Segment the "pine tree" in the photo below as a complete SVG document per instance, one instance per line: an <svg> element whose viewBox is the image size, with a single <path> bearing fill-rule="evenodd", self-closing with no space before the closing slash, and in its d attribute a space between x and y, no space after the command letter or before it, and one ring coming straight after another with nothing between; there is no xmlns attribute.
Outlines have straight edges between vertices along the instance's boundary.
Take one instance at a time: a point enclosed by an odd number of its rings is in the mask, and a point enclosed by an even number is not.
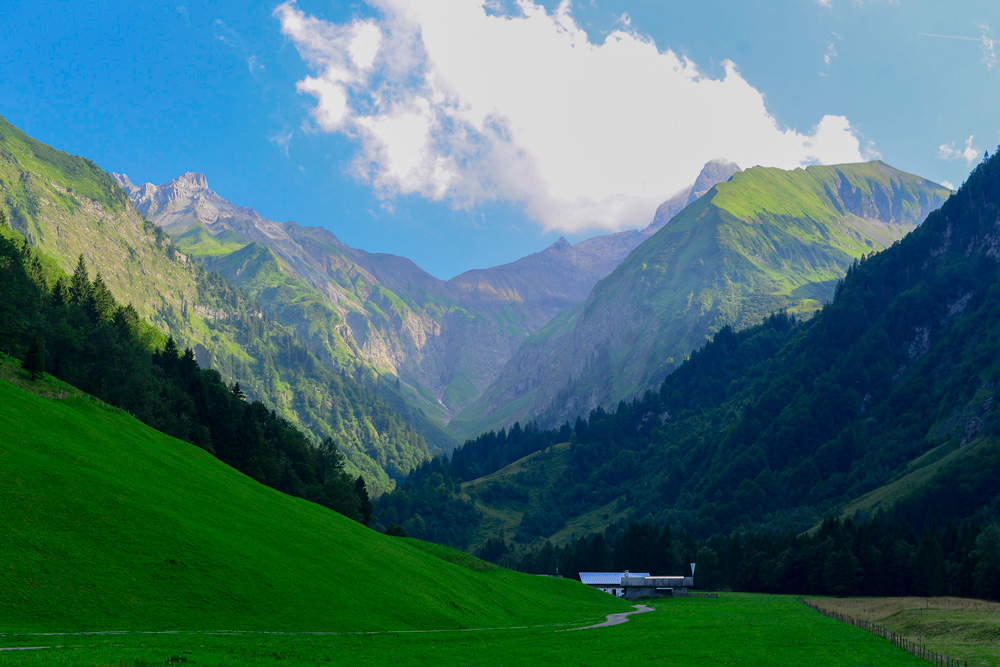
<svg viewBox="0 0 1000 667"><path fill-rule="evenodd" d="M85 306L91 297L92 291L92 287L89 281L86 262L82 254L78 257L78 263L70 280L69 289L69 302L74 305Z"/></svg>
<svg viewBox="0 0 1000 667"><path fill-rule="evenodd" d="M44 371L44 350L38 338L33 338L30 344L25 358L22 364L22 368L29 373L31 381L37 381L42 375Z"/></svg>
<svg viewBox="0 0 1000 667"><path fill-rule="evenodd" d="M359 499L362 522L366 526L370 525L374 515L375 507L369 496L364 479L359 475L355 481L354 490Z"/></svg>
<svg viewBox="0 0 1000 667"><path fill-rule="evenodd" d="M51 307L54 309L59 309L66 305L68 289L64 278L59 278L53 288L51 296Z"/></svg>
<svg viewBox="0 0 1000 667"><path fill-rule="evenodd" d="M114 312L115 302L113 295L107 287L99 271L95 277L92 287L93 318L96 323L103 323L110 320Z"/></svg>
<svg viewBox="0 0 1000 667"><path fill-rule="evenodd" d="M246 396L238 382L234 382L231 386L231 392L234 397L239 400L245 402L246 400Z"/></svg>

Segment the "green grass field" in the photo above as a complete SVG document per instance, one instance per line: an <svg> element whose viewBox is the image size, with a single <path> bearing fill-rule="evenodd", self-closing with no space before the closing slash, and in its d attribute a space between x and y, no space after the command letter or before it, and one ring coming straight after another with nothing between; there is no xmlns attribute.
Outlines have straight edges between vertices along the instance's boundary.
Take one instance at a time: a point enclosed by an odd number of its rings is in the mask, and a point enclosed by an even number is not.
<svg viewBox="0 0 1000 667"><path fill-rule="evenodd" d="M994 667L1000 664L1000 603L950 597L924 598L872 598L812 599L821 607L860 619L874 622L915 642L922 643L931 650L955 658L967 661L971 667Z"/></svg>
<svg viewBox="0 0 1000 667"><path fill-rule="evenodd" d="M460 632L311 635L251 634L199 634L38 637L0 637L5 646L61 645L69 648L0 653L0 663L15 665L91 665L99 667L171 664L266 667L337 664L366 665L629 665L641 664L847 667L913 665L926 664L877 637L824 616L802 605L794 597L724 594L717 599L676 599L654 602L655 612L635 615L624 625L569 632L560 627Z"/></svg>
<svg viewBox="0 0 1000 667"><path fill-rule="evenodd" d="M166 436L67 387L64 400L44 398L0 380L0 627L5 631L162 630L295 630L360 631L514 626L599 619L628 605L574 582L524 575L491 566L452 550L384 536L317 505L276 492L240 474L194 446ZM46 392L58 395L58 382L46 378Z"/></svg>

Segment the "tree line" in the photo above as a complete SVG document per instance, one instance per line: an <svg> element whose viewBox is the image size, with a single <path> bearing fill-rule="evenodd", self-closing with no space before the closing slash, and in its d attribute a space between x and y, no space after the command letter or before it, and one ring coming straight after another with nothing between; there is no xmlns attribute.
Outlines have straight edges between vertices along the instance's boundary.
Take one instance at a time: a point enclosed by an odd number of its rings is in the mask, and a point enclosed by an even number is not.
<svg viewBox="0 0 1000 667"><path fill-rule="evenodd" d="M81 255L72 276L66 276L24 238L7 226L5 215L0 210L0 351L21 359L25 370L34 380L43 371L128 412L157 430L193 443L256 480L280 491L316 502L366 524L373 522L374 507L363 478L348 475L335 437L328 437L316 446L308 436L259 401L249 401L239 383L227 384L217 370L200 368L191 349L180 350L172 337L166 337L141 319L133 306L118 304L98 272L91 281L85 260Z"/></svg>
<svg viewBox="0 0 1000 667"><path fill-rule="evenodd" d="M663 381L660 388L610 410L599 409L557 429L541 430L532 425L482 435L454 452L417 468L396 491L380 500L380 508L417 537L422 530L448 534L451 545L466 548L482 539L480 503L524 514L514 545L528 546L563 529L567 520L609 505L660 525L670 525L699 539L758 531L798 534L818 522L825 514L906 474L920 456L922 465L936 464L933 477L916 491L889 498L919 536L925 528L969 520L987 526L1000 518L1000 416L996 411L1000 373L1000 286L994 224L1000 213L1000 158L996 153L974 169L960 190L913 232L882 253L860 257L837 287L834 300L808 320L777 312L758 325L738 332L726 326ZM460 486L557 443L568 443L559 475L539 489L528 476L512 475L503 484ZM856 520L864 523L873 517L863 511ZM435 498L435 503L418 504L418 497ZM534 503L522 502L529 490Z"/></svg>
<svg viewBox="0 0 1000 667"><path fill-rule="evenodd" d="M645 522L618 523L601 532L555 548L548 540L533 549L520 550L498 537L490 538L476 556L525 572L578 578L581 571L629 571L671 576L690 576L690 563L696 563L695 584L698 589L793 594L848 596L956 596L1000 600L1000 527L996 523L984 525L974 521L928 526L919 532L897 515L887 514L862 522L827 517L814 531L801 534L764 531L732 534L699 541L687 533Z"/></svg>

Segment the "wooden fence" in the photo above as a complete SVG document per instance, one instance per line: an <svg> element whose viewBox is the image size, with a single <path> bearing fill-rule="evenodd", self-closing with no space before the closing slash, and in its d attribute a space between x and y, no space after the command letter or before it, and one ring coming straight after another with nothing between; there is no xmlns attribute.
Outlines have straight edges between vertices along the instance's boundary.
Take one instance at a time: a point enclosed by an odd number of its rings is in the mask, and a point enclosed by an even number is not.
<svg viewBox="0 0 1000 667"><path fill-rule="evenodd" d="M800 597L800 602L812 609L829 617L865 630L889 641L894 645L906 651L919 658L924 659L939 667L968 667L968 661L952 658L927 649L922 643L917 643L882 626L872 622L856 618L852 616L828 610Z"/></svg>

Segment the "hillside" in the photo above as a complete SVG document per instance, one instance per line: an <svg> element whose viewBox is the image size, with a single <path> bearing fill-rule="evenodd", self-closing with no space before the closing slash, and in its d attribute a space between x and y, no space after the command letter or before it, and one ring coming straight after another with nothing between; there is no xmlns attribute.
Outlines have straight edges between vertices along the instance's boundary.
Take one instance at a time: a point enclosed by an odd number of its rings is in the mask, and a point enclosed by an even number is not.
<svg viewBox="0 0 1000 667"><path fill-rule="evenodd" d="M320 361L297 341L294 333L272 319L257 302L223 278L190 261L161 230L141 217L112 177L85 159L66 154L39 143L0 118L0 210L4 210L16 237L25 236L48 259L54 272L72 274L81 255L91 274L98 273L117 302L133 305L138 315L178 341L180 348L192 347L200 365L217 369L228 382L239 382L250 399L258 399L319 439L334 437L347 457L349 470L363 474L376 493L391 488L395 479L429 456L425 436L436 452L455 444L431 419L406 404L393 384L380 382L369 369L342 362L336 369ZM402 412L422 433L416 433L394 410ZM374 414L391 415L380 424Z"/></svg>
<svg viewBox="0 0 1000 667"><path fill-rule="evenodd" d="M126 175L114 175L141 213L165 230L180 248L251 294L323 359L353 359L400 378L411 402L445 422L476 398L492 382L525 337L541 328L561 311L584 300L598 280L609 274L630 252L684 206L739 169L733 164L712 162L704 168L695 183L661 206L654 221L647 228L597 236L572 245L563 239L545 249L506 265L468 271L447 281L438 280L405 258L353 249L324 228L270 221L251 209L235 205L211 190L204 174L187 173L167 183L134 185Z"/></svg>
<svg viewBox="0 0 1000 667"><path fill-rule="evenodd" d="M435 629L545 623L592 618L628 605L569 581L515 574L434 545L384 536L311 503L283 495L245 477L193 446L160 434L124 414L63 386L63 399L46 399L0 381L0 460L0 498L4 526L0 547L5 576L0 579L0 612L7 630L274 630L322 630Z"/></svg>
<svg viewBox="0 0 1000 667"><path fill-rule="evenodd" d="M840 514L858 520L889 512L916 530L968 519L981 525L1000 517L1000 443L994 396L1000 372L997 248L1000 213L1000 157L994 156L975 169L964 186L912 233L886 250L852 265L830 303L805 322L781 313L741 332L725 327L666 378L659 389L608 413L601 409L559 431L520 430L488 434L456 451L450 460L418 467L399 493L386 498L381 506L405 524L406 499L428 498L430 490L479 479L500 470L496 478L519 482L470 499L450 494L436 498L443 516L466 516L459 539L481 543L490 511L510 512L527 493L536 498L514 529L508 522L504 536L526 541L555 535L587 515L613 522L618 511L707 537L753 528L798 532L814 526L823 516ZM506 475L501 469L529 454L569 441L570 448L555 448L546 468L563 470L552 481L544 475ZM423 526L437 526L437 517L421 505ZM466 492L487 484L484 479L464 487Z"/></svg>
<svg viewBox="0 0 1000 667"><path fill-rule="evenodd" d="M609 276L598 283L585 301L564 312L523 344L488 390L449 424L450 431L464 437L529 419L550 425L585 414L597 406L608 408L658 385L689 353L726 324L739 329L756 324L771 312L811 313L832 297L834 286L855 259L887 247L908 233L950 194L947 189L879 162L788 171L755 167L709 189L631 253Z"/></svg>

